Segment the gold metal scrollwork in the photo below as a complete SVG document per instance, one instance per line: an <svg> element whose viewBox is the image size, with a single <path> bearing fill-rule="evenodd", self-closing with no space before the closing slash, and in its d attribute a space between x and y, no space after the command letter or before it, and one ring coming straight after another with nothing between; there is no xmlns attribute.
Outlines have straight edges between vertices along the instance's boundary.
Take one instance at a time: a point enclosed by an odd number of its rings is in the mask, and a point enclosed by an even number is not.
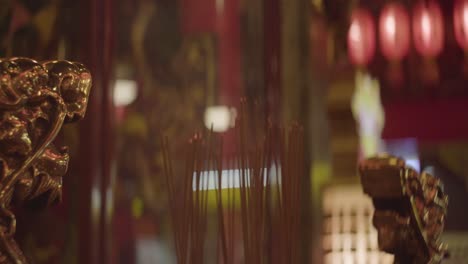
<svg viewBox="0 0 468 264"><path fill-rule="evenodd" d="M91 74L82 64L68 61L50 61L42 63L26 58L0 59L0 212L0 263L27 263L26 259L14 240L14 235L16 227L16 219L10 208L14 206L45 207L60 201L62 192L62 176L66 173L69 157L66 147L58 148L52 143L64 123L74 122L84 117L92 81Z"/></svg>

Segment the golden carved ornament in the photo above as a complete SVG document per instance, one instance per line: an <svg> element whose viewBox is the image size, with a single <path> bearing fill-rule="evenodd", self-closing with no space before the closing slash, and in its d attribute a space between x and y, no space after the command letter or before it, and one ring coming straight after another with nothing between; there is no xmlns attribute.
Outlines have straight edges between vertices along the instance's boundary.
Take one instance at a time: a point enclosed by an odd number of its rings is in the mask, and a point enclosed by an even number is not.
<svg viewBox="0 0 468 264"><path fill-rule="evenodd" d="M62 176L66 173L69 159L66 147L58 148L52 143L64 123L74 122L84 117L92 82L90 73L82 64L68 61L51 61L40 63L34 60L26 58L8 58L0 60L0 212L0 263L27 263L26 259L14 240L14 235L16 227L16 219L11 210L11 206L45 207L61 201L62 189Z"/></svg>
<svg viewBox="0 0 468 264"><path fill-rule="evenodd" d="M364 192L372 198L375 209L373 223L378 232L378 243L381 250L395 255L395 264L433 264L440 263L447 255L447 246L440 241L441 235L444 229L448 203L448 197L444 192L442 182L437 178L425 172L420 174L410 167L406 165L403 159L387 155L381 155L364 160L359 166L359 171Z"/></svg>

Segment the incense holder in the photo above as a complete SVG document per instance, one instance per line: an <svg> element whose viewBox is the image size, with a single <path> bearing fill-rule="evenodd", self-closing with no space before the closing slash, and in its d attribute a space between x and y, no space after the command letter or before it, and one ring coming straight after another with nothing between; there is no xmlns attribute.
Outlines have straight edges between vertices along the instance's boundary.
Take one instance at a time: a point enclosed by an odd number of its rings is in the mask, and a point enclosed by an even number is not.
<svg viewBox="0 0 468 264"><path fill-rule="evenodd" d="M378 232L378 238L379 248L384 251L395 255L395 263L414 264L440 263L447 253L447 247L439 241L444 228L448 202L448 196L444 194L442 182L434 176L424 172L419 174L413 169L405 164L404 160L395 156L382 155L367 159L360 163L358 168L364 192L372 198L375 209L373 217L373 224Z"/></svg>
<svg viewBox="0 0 468 264"><path fill-rule="evenodd" d="M62 177L67 171L69 156L66 147L56 147L53 143L63 124L77 121L84 117L92 82L90 72L82 65L78 63L65 61L51 61L42 63L26 58L0 59L0 215L0 263L28 263L14 239L16 224L16 217L10 209L14 206L24 206L32 208L43 208L61 201L62 193Z"/></svg>

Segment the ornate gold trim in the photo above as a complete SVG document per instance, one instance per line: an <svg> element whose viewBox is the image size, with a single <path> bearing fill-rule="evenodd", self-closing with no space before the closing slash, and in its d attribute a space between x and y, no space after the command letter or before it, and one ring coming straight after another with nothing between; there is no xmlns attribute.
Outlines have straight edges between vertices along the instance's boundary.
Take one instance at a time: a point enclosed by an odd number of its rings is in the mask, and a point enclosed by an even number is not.
<svg viewBox="0 0 468 264"><path fill-rule="evenodd" d="M12 205L34 207L43 207L61 201L62 177L67 169L69 158L66 147L58 148L52 143L64 123L73 122L83 118L85 113L91 86L91 74L82 64L66 61L50 61L42 63L26 58L0 59L0 210L0 263L27 263L26 259L14 240L14 235L16 228L16 219L10 209Z"/></svg>
<svg viewBox="0 0 468 264"><path fill-rule="evenodd" d="M381 155L369 158L360 163L359 171L364 192L372 198L375 209L373 220L373 224L378 231L378 242L381 250L395 255L395 263L421 264L430 263L440 263L447 253L447 246L439 241L445 225L445 218L447 213L448 197L444 192L441 180L425 172L419 174L405 163L403 159L387 155Z"/></svg>

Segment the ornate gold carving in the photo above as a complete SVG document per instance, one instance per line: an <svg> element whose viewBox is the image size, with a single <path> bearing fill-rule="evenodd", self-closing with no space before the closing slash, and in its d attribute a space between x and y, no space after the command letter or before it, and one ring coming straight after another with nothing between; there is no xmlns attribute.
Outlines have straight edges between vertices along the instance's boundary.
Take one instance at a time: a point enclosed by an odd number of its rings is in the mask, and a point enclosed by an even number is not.
<svg viewBox="0 0 468 264"><path fill-rule="evenodd" d="M405 165L405 161L399 158L385 155L367 159L359 165L359 171L364 192L372 197L375 210L372 223L378 230L378 241L380 249L395 255L395 263L415 264L440 263L445 256L447 251L446 246L440 242L440 237L443 232L448 203L448 196L444 194L441 180L427 173L418 174L415 170Z"/></svg>
<svg viewBox="0 0 468 264"><path fill-rule="evenodd" d="M62 177L67 169L69 158L66 147L58 148L52 143L64 123L73 122L83 118L85 113L91 86L91 74L84 66L78 63L65 61L51 61L42 63L26 58L12 58L8 59L0 59L0 207L0 263L28 263L13 238L16 227L16 219L11 210L11 206L45 207L60 201L62 188Z"/></svg>

